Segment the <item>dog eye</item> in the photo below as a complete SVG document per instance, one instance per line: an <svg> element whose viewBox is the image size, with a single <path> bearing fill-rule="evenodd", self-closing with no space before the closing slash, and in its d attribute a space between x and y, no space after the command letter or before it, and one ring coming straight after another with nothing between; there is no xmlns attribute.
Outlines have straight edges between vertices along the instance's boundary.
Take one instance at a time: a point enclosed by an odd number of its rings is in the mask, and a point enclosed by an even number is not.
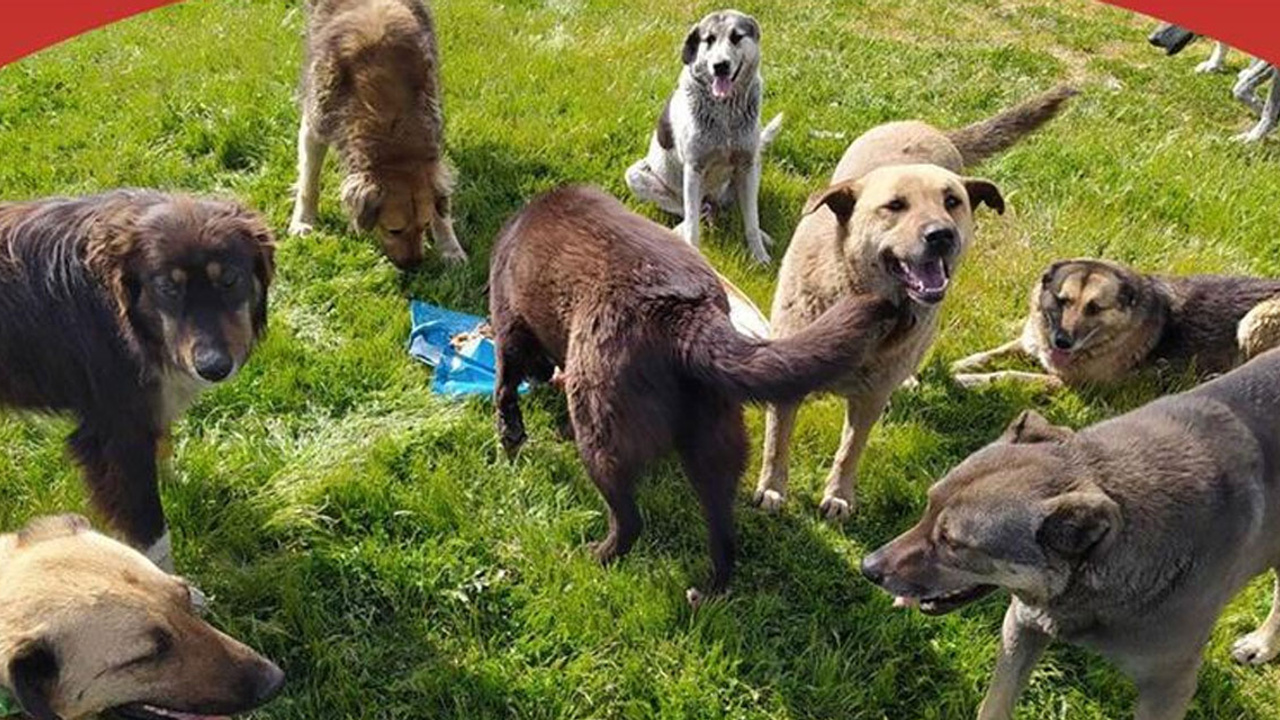
<svg viewBox="0 0 1280 720"><path fill-rule="evenodd" d="M716 35L708 35L704 38L704 42L708 45L713 45L716 41Z"/></svg>
<svg viewBox="0 0 1280 720"><path fill-rule="evenodd" d="M230 289L236 287L240 282L242 278L242 273L237 269L230 267L226 267L222 272L218 279L217 284L224 289Z"/></svg>
<svg viewBox="0 0 1280 720"><path fill-rule="evenodd" d="M166 276L159 276L153 282L154 289L163 297L167 299L180 299L184 290L184 286L175 282Z"/></svg>
<svg viewBox="0 0 1280 720"><path fill-rule="evenodd" d="M738 45L744 36L736 31L731 33L729 38L731 43L734 45Z"/></svg>
<svg viewBox="0 0 1280 720"><path fill-rule="evenodd" d="M1085 305L1083 312L1087 316L1092 316L1097 314L1100 310L1099 306L1095 302L1091 301Z"/></svg>
<svg viewBox="0 0 1280 720"><path fill-rule="evenodd" d="M173 638L169 632L161 628L156 628L150 634L150 639L153 645L149 652L124 663L121 667L127 668L157 663L164 659L173 648Z"/></svg>
<svg viewBox="0 0 1280 720"><path fill-rule="evenodd" d="M947 195L944 201L944 205L947 210L954 210L962 204L961 200L957 197L953 195Z"/></svg>
<svg viewBox="0 0 1280 720"><path fill-rule="evenodd" d="M901 212L907 209L907 204L902 198L895 198L883 206L884 209L890 212L896 213Z"/></svg>

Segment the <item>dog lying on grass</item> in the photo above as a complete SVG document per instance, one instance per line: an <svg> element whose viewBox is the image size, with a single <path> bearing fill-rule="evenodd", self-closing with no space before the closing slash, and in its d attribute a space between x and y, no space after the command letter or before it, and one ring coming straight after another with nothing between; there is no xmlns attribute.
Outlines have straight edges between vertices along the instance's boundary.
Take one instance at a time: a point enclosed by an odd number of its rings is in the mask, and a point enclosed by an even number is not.
<svg viewBox="0 0 1280 720"><path fill-rule="evenodd" d="M316 221L320 176L327 146L336 147L345 175L341 190L343 204L358 230L375 230L385 255L400 269L411 269L423 261L423 232L428 225L444 259L460 263L467 258L453 231L451 211L451 178L443 157L444 133L437 47L430 10L419 0L316 0L308 4L306 58L303 65L297 194L289 233L299 235L310 231Z"/></svg>
<svg viewBox="0 0 1280 720"><path fill-rule="evenodd" d="M1020 337L994 349L964 358L951 366L958 384L974 388L1004 379L1048 386L1118 383L1142 368L1168 364L1179 370L1193 365L1201 375L1219 374L1280 343L1280 279L1203 275L1178 277L1143 274L1117 263L1085 258L1057 262L1050 266L1030 291L1030 310ZM1008 357L1036 360L1048 374L1011 371L980 373L971 372Z"/></svg>
<svg viewBox="0 0 1280 720"><path fill-rule="evenodd" d="M247 712L270 700L281 689L285 676L277 666L201 619L201 596L180 579L166 574L138 552L92 531L85 519L71 515L34 520L18 533L0 536L0 679L25 716L37 720L78 720L95 716L123 720L218 720L212 716Z"/></svg>
<svg viewBox="0 0 1280 720"><path fill-rule="evenodd" d="M584 465L609 507L608 534L593 550L603 563L627 553L640 533L641 519L634 497L636 480L646 465L674 447L700 500L709 528L712 563L711 593L727 588L734 561L732 502L748 451L741 404L754 400L792 400L833 379L847 364L894 344L905 315L893 302L852 294L837 302L808 328L783 340L770 342L742 336L731 326L727 296L715 273L693 248L663 227L632 213L611 196L593 189L569 186L536 199L508 223L494 246L490 277L490 306L497 350L497 429L504 448L513 455L526 438L517 389L526 376L548 381L559 366L573 431Z"/></svg>
<svg viewBox="0 0 1280 720"><path fill-rule="evenodd" d="M938 309L954 272L974 236L973 211L982 203L1002 213L1005 205L999 189L989 181L961 176L964 169L1006 149L1056 115L1073 90L1064 86L967 128L945 133L919 121L889 123L870 130L850 145L834 173L832 186L812 196L782 262L770 320L775 337L784 338L803 330L838 299L851 294L871 294L907 308L913 322L907 336L893 347L846 360L844 372L823 388L844 396L847 405L842 439L826 483L820 510L830 520L843 520L853 512L856 468L871 429L881 415L893 390L913 375L936 333ZM767 410L762 467L754 501L765 510L776 511L783 506L788 486L789 445L801 398L792 402L771 404Z"/></svg>
<svg viewBox="0 0 1280 720"><path fill-rule="evenodd" d="M995 675L979 715L983 720L1007 720L1041 653L1054 637L1090 648L1114 662L1138 684L1138 720L1179 720L1194 693L1204 645L1225 605L1255 576L1280 564L1280 351L1270 351L1224 376L1185 393L1160 399L1135 411L1077 432L1053 425L1029 411L1018 418L1000 439L968 458L929 490L929 503L919 524L863 560L864 575L897 597L896 605L915 605L928 614L946 614L998 588L1014 596L1005 618ZM1280 592L1265 623L1236 643L1231 654L1240 663L1261 664L1280 653Z"/></svg>

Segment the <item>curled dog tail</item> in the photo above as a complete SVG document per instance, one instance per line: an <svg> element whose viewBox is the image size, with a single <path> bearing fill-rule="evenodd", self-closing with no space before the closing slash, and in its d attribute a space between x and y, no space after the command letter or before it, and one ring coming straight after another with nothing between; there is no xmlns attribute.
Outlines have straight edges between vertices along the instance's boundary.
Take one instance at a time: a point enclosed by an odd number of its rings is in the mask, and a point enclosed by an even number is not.
<svg viewBox="0 0 1280 720"><path fill-rule="evenodd" d="M763 128L760 137L760 146L761 152L771 144L781 130L783 118L783 114L779 113Z"/></svg>
<svg viewBox="0 0 1280 720"><path fill-rule="evenodd" d="M991 118L948 133L948 137L959 150L966 167L971 167L1007 149L1057 115L1064 103L1079 92L1073 86L1062 85L1002 112Z"/></svg>
<svg viewBox="0 0 1280 720"><path fill-rule="evenodd" d="M902 314L892 302L868 295L844 297L806 328L789 337L773 340L758 340L738 333L732 326L727 315L719 312L702 312L700 321L690 323L684 346L686 368L694 377L717 387L733 397L747 401L782 402L794 401L838 379L840 375L863 362L901 323Z"/></svg>

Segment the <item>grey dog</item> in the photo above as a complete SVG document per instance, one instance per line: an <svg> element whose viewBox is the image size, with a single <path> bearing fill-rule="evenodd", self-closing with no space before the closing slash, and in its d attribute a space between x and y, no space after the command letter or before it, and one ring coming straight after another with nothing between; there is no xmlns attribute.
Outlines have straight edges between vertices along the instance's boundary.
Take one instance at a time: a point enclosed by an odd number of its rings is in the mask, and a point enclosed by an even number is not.
<svg viewBox="0 0 1280 720"><path fill-rule="evenodd" d="M1204 646L1225 605L1256 575L1280 565L1280 350L1273 350L1213 381L1078 432L1052 425L1031 411L1020 416L998 441L972 455L931 488L924 517L910 530L864 559L863 574L896 596L896 606L917 606L927 614L945 614L1001 587L1011 592L994 678L978 716L984 720L1007 720L1039 657L1053 637L1084 646L1115 662L1138 686L1138 720L1180 720L1195 691ZM1231 653L1237 661L1256 666L1280 653L1280 608L1274 599L1270 615L1257 630L1237 640Z"/></svg>

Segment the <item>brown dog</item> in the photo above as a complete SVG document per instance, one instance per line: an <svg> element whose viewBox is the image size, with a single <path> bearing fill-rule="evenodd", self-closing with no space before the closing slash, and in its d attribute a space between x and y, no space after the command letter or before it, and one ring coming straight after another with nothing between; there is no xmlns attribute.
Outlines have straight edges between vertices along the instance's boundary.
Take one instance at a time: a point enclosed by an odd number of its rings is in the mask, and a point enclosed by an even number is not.
<svg viewBox="0 0 1280 720"><path fill-rule="evenodd" d="M453 232L451 212L451 178L443 156L444 135L437 45L430 11L420 0L316 0L308 4L307 57L303 67L297 194L290 232L296 235L309 232L316 221L320 175L327 146L336 147L345 175L341 191L343 203L359 231L375 230L385 255L402 270L412 268L423 260L423 234L428 225L444 259L459 263L467 258Z"/></svg>
<svg viewBox="0 0 1280 720"><path fill-rule="evenodd" d="M910 308L912 328L902 342L857 361L850 357L840 378L825 388L846 397L846 413L841 443L824 490L821 511L830 520L841 520L853 512L855 471L869 433L886 406L891 393L914 373L936 334L937 304L944 298L952 274L973 237L973 209L983 203L1002 213L1005 202L992 182L960 176L962 170L1006 148L1053 117L1072 89L1060 88L975 125L947 134L919 121L892 123L869 130L849 147L833 175L833 186L816 194L807 205L783 261L770 319L775 337L787 337L807 327L837 299L852 294L870 294ZM762 467L755 502L769 512L781 509L787 490L790 439L799 403L771 404L767 413Z"/></svg>
<svg viewBox="0 0 1280 720"><path fill-rule="evenodd" d="M38 720L77 720L102 714L134 720L212 720L205 716L246 712L266 702L281 689L285 676L277 666L201 619L199 595L180 579L164 573L141 554L91 530L86 520L75 515L38 519L18 533L0 536L0 680L28 717Z"/></svg>
<svg viewBox="0 0 1280 720"><path fill-rule="evenodd" d="M491 314L497 348L498 384L495 397L500 438L510 454L526 439L516 388L525 377L548 379L561 366L574 434L586 469L609 505L609 533L594 551L602 562L627 553L640 532L641 520L634 498L634 484L645 465L675 447L700 500L709 525L713 573L709 590L716 593L728 586L734 558L732 499L748 453L741 404L749 400L790 400L837 376L848 358L858 359L887 345L902 315L892 303L850 295L803 332L773 343L739 335L730 324L728 299L716 275L697 251L666 229L627 210L621 203L597 190L570 186L537 199L510 221L495 243L490 274Z"/></svg>
<svg viewBox="0 0 1280 720"><path fill-rule="evenodd" d="M1219 374L1280 343L1280 279L1233 276L1168 276L1143 274L1126 266L1101 260L1084 258L1057 262L1050 266L1031 289L1029 313L1021 337L997 348L964 358L951 366L958 383L971 388L1006 379L1051 386L1118 382L1141 368L1165 363L1179 369L1192 365L1200 375ZM1005 357L1037 360L1048 374L1009 371L970 373Z"/></svg>
<svg viewBox="0 0 1280 720"><path fill-rule="evenodd" d="M157 486L157 443L201 391L236 374L266 326L268 289L273 273L273 238L261 218L235 203L141 191L118 191L94 197L0 204L0 402L17 407L71 413L80 422L68 445L83 468L95 507L132 543L164 568L172 568L169 540Z"/></svg>

